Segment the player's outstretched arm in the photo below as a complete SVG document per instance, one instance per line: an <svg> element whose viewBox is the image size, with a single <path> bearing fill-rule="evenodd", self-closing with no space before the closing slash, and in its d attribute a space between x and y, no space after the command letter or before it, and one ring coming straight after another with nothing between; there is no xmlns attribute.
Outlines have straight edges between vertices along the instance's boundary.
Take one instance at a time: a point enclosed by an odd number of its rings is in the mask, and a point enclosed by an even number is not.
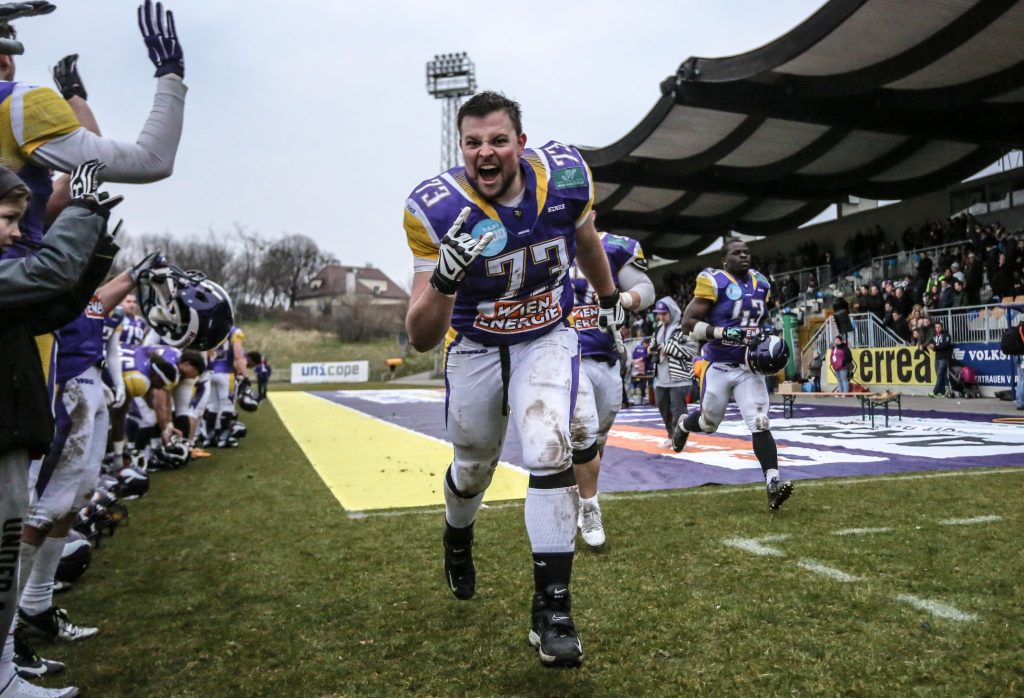
<svg viewBox="0 0 1024 698"><path fill-rule="evenodd" d="M150 113L135 143L100 136L83 127L49 141L34 150L31 157L32 163L67 173L80 162L96 158L108 164L103 176L106 181L133 183L146 183L168 178L172 173L182 130L186 87L183 81L184 61L172 11L164 11L162 4L147 0L138 10L140 31L151 60L156 68L157 87Z"/></svg>

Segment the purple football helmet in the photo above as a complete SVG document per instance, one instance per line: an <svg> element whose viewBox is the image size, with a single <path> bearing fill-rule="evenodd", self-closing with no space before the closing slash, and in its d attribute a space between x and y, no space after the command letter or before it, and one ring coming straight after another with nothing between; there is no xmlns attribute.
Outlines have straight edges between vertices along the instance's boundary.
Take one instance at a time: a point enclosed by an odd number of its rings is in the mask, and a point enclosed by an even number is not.
<svg viewBox="0 0 1024 698"><path fill-rule="evenodd" d="M198 271L183 271L172 264L146 270L139 276L139 304L147 321L167 345L182 349L189 348L202 351L216 347L225 339L234 322L232 303L226 291L219 285L211 281Z"/></svg>
<svg viewBox="0 0 1024 698"><path fill-rule="evenodd" d="M789 347L780 337L773 335L762 335L747 347L745 358L747 366L752 372L760 374L773 374L784 368L788 362L790 355Z"/></svg>

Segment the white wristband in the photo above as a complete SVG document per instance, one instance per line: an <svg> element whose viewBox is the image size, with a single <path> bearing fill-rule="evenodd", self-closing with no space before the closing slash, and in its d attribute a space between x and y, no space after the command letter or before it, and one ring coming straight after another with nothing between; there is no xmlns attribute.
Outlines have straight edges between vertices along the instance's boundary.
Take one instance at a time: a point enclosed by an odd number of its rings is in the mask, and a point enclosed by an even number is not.
<svg viewBox="0 0 1024 698"><path fill-rule="evenodd" d="M723 328L715 327L704 321L698 321L691 332L691 336L698 341L705 341L708 339L721 339L723 335Z"/></svg>

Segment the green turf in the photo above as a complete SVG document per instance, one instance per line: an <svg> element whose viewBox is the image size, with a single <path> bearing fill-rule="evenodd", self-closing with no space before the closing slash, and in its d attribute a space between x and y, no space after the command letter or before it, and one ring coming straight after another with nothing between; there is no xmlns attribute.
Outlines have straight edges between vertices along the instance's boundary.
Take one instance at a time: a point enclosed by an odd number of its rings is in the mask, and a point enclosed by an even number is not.
<svg viewBox="0 0 1024 698"><path fill-rule="evenodd" d="M544 670L526 643L531 572L520 504L497 505L481 511L477 528L478 595L469 602L456 601L444 586L440 566L441 515L434 510L393 517L348 518L288 437L271 407L245 417L251 431L240 447L174 472L154 473L152 494L130 505L131 522L97 550L92 567L74 590L57 598L76 621L101 625L101 635L75 646L40 645L44 655L66 660L71 668L65 683L74 682L92 696L689 696L1018 696L1024 694L1024 558L1020 551L1024 470L1008 470L981 476L798 483L796 494L777 515L768 514L762 487L734 487L605 499L604 512L611 546L607 554L577 553L573 585L576 619L587 656L582 670ZM894 600L899 592L934 599L978 616L975 622L946 621ZM759 557L722 545L723 538L789 534L789 539L769 543L786 553L784 558ZM811 559L865 579L843 585L796 567L799 559ZM964 527L941 526L938 519L983 515L1002 515L1000 522ZM891 533L840 537L830 533L838 528L892 526Z"/></svg>

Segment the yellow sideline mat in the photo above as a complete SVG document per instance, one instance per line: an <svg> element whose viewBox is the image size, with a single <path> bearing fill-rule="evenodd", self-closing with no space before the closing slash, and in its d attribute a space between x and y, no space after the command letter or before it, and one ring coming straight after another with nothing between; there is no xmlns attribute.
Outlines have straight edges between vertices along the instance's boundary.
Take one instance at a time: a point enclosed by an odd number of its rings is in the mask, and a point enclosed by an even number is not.
<svg viewBox="0 0 1024 698"><path fill-rule="evenodd" d="M273 392L270 401L287 429L332 493L346 510L357 511L443 505L442 477L452 457L452 446L448 443L392 424L350 408L304 392ZM527 474L501 462L485 495L485 501L523 499L527 487Z"/></svg>

